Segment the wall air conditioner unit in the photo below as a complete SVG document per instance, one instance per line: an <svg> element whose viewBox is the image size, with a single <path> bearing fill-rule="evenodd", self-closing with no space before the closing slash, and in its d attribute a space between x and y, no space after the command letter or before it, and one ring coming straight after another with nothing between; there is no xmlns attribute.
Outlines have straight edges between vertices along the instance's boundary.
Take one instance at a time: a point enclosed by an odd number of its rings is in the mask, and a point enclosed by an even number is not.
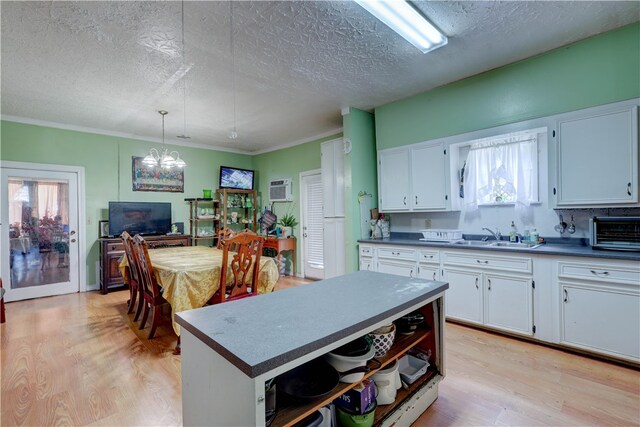
<svg viewBox="0 0 640 427"><path fill-rule="evenodd" d="M271 202L288 202L293 200L292 191L292 181L289 177L288 179L281 179L271 180L269 186L269 197Z"/></svg>

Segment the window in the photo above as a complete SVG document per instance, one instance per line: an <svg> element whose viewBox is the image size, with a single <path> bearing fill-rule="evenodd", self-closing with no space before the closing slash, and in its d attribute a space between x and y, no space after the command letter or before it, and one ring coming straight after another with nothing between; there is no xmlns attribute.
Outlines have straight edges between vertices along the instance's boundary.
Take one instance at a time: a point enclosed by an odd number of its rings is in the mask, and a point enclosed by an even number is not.
<svg viewBox="0 0 640 427"><path fill-rule="evenodd" d="M538 201L538 133L533 131L514 133L471 142L463 173L464 190L463 194L465 210L473 210L482 205L514 204L518 207L527 206Z"/></svg>

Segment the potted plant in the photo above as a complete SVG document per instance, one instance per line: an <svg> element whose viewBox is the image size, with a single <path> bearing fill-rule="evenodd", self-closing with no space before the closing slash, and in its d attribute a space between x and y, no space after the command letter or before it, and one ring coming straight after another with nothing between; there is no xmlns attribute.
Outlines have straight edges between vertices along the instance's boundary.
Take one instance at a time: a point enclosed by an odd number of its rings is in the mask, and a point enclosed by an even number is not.
<svg viewBox="0 0 640 427"><path fill-rule="evenodd" d="M281 225L284 231L284 237L288 237L293 235L293 227L297 226L299 224L298 223L295 217L291 214L284 214L280 219L278 223L280 225Z"/></svg>

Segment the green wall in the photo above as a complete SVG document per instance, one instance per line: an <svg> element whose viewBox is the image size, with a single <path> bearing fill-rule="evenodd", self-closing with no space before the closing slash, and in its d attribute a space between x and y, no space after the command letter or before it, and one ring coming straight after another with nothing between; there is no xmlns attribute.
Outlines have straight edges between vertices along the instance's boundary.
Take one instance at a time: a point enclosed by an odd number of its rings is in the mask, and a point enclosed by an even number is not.
<svg viewBox="0 0 640 427"><path fill-rule="evenodd" d="M131 156L144 156L152 146L157 148L159 144L123 138L2 121L0 136L0 160L80 166L85 168L86 215L87 285L95 284L95 263L99 258L98 231L98 221L108 218L108 201L164 201L172 203L172 216L174 221L184 221L187 228L189 223L188 205L184 201L184 197L201 197L203 189L215 189L218 185L219 165L225 165L251 169L253 165L251 156L210 150L174 146L188 165L185 174L184 193L150 192L133 192L131 178Z"/></svg>
<svg viewBox="0 0 640 427"><path fill-rule="evenodd" d="M300 185L299 176L300 172L321 169L320 145L324 142L342 137L342 133L326 137L303 144L253 156L253 167L256 171L258 186L258 194L261 210L269 204L268 195L269 182L274 179L283 178L292 178L293 202L277 202L274 206L274 212L279 216L289 213L294 215L299 223L300 219ZM298 244L297 251L297 272L301 270L301 248ZM293 229L294 235L299 236L300 230L300 224Z"/></svg>
<svg viewBox="0 0 640 427"><path fill-rule="evenodd" d="M343 116L343 126L345 139L351 140L352 148L350 153L345 156L345 221L346 271L353 272L359 269L359 262L357 240L368 236L361 236L360 219L360 207L358 201L358 193L364 192L372 195L371 207L377 206L377 188L375 122L373 114L353 108L352 107L349 114Z"/></svg>
<svg viewBox="0 0 640 427"><path fill-rule="evenodd" d="M640 96L640 24L636 23L534 57L443 86L408 99L385 105L375 109L377 148L384 149L550 115L623 100Z"/></svg>

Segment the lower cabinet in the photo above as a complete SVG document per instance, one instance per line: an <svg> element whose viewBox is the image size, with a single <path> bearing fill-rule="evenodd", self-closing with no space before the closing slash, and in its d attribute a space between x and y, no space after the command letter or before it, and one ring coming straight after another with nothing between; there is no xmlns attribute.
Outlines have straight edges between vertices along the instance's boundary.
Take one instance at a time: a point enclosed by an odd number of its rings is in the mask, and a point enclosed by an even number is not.
<svg viewBox="0 0 640 427"><path fill-rule="evenodd" d="M383 260L378 260L377 267L376 271L383 273L393 274L398 275L409 277L415 277L415 273L416 267L415 263L387 260L381 259Z"/></svg>
<svg viewBox="0 0 640 427"><path fill-rule="evenodd" d="M452 318L478 324L483 324L483 297L481 277L481 273L463 270L447 269L444 270L443 281L448 282L450 286L445 299L445 317Z"/></svg>
<svg viewBox="0 0 640 427"><path fill-rule="evenodd" d="M365 257L361 257L360 259L359 270L374 271L374 267L373 260L372 258Z"/></svg>
<svg viewBox="0 0 640 427"><path fill-rule="evenodd" d="M439 271L440 271L439 266L435 265L429 265L419 264L417 270L417 277L422 279L431 280L440 280L440 276Z"/></svg>
<svg viewBox="0 0 640 427"><path fill-rule="evenodd" d="M533 335L533 286L531 278L484 273L484 316L484 324L488 326L506 331L528 335Z"/></svg>
<svg viewBox="0 0 640 427"><path fill-rule="evenodd" d="M522 335L532 336L535 331L533 320L533 295L532 262L531 258L506 256L491 254L481 254L450 252L443 252L444 267L442 280L448 282L450 287L446 299L446 317Z"/></svg>
<svg viewBox="0 0 640 427"><path fill-rule="evenodd" d="M559 288L561 301L560 318L560 343L569 346L622 358L640 363L640 266L634 265L603 263L583 263L559 262Z"/></svg>

